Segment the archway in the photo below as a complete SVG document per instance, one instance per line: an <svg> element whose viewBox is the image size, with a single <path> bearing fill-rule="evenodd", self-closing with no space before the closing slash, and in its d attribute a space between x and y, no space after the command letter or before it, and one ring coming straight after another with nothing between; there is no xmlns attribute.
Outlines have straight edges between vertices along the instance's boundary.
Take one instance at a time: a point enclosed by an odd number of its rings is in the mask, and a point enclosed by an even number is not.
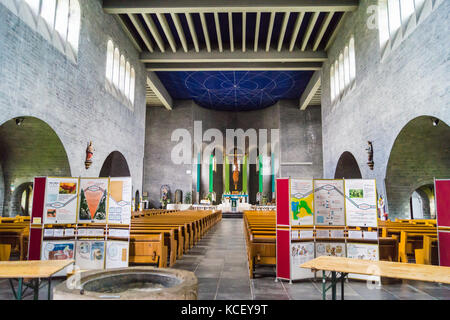
<svg viewBox="0 0 450 320"><path fill-rule="evenodd" d="M105 160L102 167L100 171L100 177L127 177L131 176L128 164L123 154L118 151L112 151Z"/></svg>
<svg viewBox="0 0 450 320"><path fill-rule="evenodd" d="M37 118L31 117L21 117L12 119L3 123L0 127L0 165L3 183L3 187L0 186L0 200L3 204L2 216L14 216L22 214L21 199L24 188L29 187L32 183L35 176L71 176L71 171L66 151L61 141L53 129L45 122Z"/></svg>
<svg viewBox="0 0 450 320"><path fill-rule="evenodd" d="M19 208L18 215L26 216L30 216L31 215L32 203L33 187L33 183L31 182L25 182L15 189L13 196L13 206Z"/></svg>
<svg viewBox="0 0 450 320"><path fill-rule="evenodd" d="M411 219L434 219L436 216L434 202L434 184L429 184L420 187L415 190L411 195L410 200L410 205Z"/></svg>
<svg viewBox="0 0 450 320"><path fill-rule="evenodd" d="M334 179L361 179L362 177L360 169L358 164L355 158L352 153L345 151L340 157L337 164Z"/></svg>
<svg viewBox="0 0 450 320"><path fill-rule="evenodd" d="M411 218L411 195L417 190L416 199L427 199L419 194L426 191L421 186L432 185L435 178L450 178L450 127L444 122L429 116L421 116L412 120L405 125L398 135L391 150L387 167L385 180L388 203L389 216L396 218Z"/></svg>

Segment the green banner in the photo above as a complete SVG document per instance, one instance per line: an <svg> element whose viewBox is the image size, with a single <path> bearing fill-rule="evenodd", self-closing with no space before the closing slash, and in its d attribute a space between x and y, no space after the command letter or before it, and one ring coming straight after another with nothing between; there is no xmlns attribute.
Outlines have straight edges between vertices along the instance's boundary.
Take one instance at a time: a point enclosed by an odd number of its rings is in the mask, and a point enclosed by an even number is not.
<svg viewBox="0 0 450 320"><path fill-rule="evenodd" d="M230 192L230 185L229 187L230 179L230 172L229 167L228 158L229 157L225 156L225 177L224 190L226 194L229 194Z"/></svg>
<svg viewBox="0 0 450 320"><path fill-rule="evenodd" d="M201 169L201 160L200 153L198 153L197 162L197 192L200 192Z"/></svg>
<svg viewBox="0 0 450 320"><path fill-rule="evenodd" d="M209 164L209 192L213 192L213 168L214 156L212 155L210 155Z"/></svg>
<svg viewBox="0 0 450 320"><path fill-rule="evenodd" d="M263 155L259 155L259 192L262 193L263 191Z"/></svg>
<svg viewBox="0 0 450 320"><path fill-rule="evenodd" d="M247 192L247 174L247 157L248 156L244 155L242 171L243 182L242 183L242 190L245 195Z"/></svg>

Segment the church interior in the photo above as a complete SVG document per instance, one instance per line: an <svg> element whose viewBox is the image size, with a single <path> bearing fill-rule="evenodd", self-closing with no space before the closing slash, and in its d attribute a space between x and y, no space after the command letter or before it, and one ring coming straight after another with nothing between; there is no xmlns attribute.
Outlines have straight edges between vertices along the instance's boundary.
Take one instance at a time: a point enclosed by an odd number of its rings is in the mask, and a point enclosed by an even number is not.
<svg viewBox="0 0 450 320"><path fill-rule="evenodd" d="M227 0L0 0L0 300L146 299L153 300L303 300L345 299L350 300L450 300L450 64L449 1L439 0Z"/></svg>

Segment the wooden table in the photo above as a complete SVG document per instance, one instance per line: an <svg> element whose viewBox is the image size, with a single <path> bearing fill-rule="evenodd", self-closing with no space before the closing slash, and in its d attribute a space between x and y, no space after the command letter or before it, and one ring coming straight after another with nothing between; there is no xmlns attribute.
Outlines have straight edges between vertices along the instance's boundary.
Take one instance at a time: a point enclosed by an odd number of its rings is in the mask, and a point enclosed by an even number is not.
<svg viewBox="0 0 450 320"><path fill-rule="evenodd" d="M0 278L8 279L15 297L18 301L22 299L24 291L22 291L24 283L23 284L23 279L31 279L31 285L25 283L25 286L33 289L34 293L34 299L37 300L40 286L40 279L48 279L48 299L50 299L51 287L51 279L53 275L74 263L74 260L47 260L45 261L10 261L0 262ZM12 279L18 279L18 285L17 292L15 291Z"/></svg>
<svg viewBox="0 0 450 320"><path fill-rule="evenodd" d="M323 274L322 283L323 290L322 292L324 301L326 298L326 291L332 288L332 299L336 301L336 283L341 280L341 299L344 300L344 281L346 276L350 273L401 279L423 281L442 283L450 284L450 267L446 267L395 262L362 260L349 258L326 256L322 256L304 263L299 267L310 269L313 271L322 270ZM332 271L331 284L327 289L326 284L326 271ZM337 278L337 273L340 273L340 279Z"/></svg>

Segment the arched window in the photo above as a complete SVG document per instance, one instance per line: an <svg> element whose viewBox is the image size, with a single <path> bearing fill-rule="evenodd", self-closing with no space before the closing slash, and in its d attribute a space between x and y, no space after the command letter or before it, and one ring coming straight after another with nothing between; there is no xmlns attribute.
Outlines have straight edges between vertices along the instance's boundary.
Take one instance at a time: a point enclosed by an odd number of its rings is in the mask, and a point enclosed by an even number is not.
<svg viewBox="0 0 450 320"><path fill-rule="evenodd" d="M350 78L350 82L354 81L356 77L356 67L355 48L355 44L354 37L351 37L350 41L349 42L349 62Z"/></svg>
<svg viewBox="0 0 450 320"><path fill-rule="evenodd" d="M399 0L388 0L388 7L389 25L390 37L393 38L395 37L396 33L400 28L401 27L400 6Z"/></svg>
<svg viewBox="0 0 450 320"><path fill-rule="evenodd" d="M120 73L119 86L119 90L124 93L125 83L125 57L122 55L120 59Z"/></svg>
<svg viewBox="0 0 450 320"><path fill-rule="evenodd" d="M56 1L57 0L46 0L42 2L41 13L40 12L41 17L45 20L51 30L53 30L55 22Z"/></svg>
<svg viewBox="0 0 450 320"><path fill-rule="evenodd" d="M335 94L334 81L334 66L332 65L330 69L330 85L331 101L333 102L335 98Z"/></svg>
<svg viewBox="0 0 450 320"><path fill-rule="evenodd" d="M386 45L389 40L389 21L388 17L387 0L381 0L379 1L378 10L378 24L379 34L380 46L382 49Z"/></svg>
<svg viewBox="0 0 450 320"><path fill-rule="evenodd" d="M119 79L120 61L120 53L118 48L116 48L114 52L114 56L113 75L113 81L114 85L118 88L119 83Z"/></svg>
<svg viewBox="0 0 450 320"><path fill-rule="evenodd" d="M337 59L335 62L335 94L335 98L338 98L340 93L339 78L339 65Z"/></svg>
<svg viewBox="0 0 450 320"><path fill-rule="evenodd" d="M55 29L61 37L64 42L67 41L67 34L69 18L69 1L67 0L59 0L57 6L56 12L56 16Z"/></svg>
<svg viewBox="0 0 450 320"><path fill-rule="evenodd" d="M81 21L81 16L80 7L78 1L74 0L70 0L69 17L68 29L67 40L70 45L76 54L78 51L79 38Z"/></svg>
<svg viewBox="0 0 450 320"><path fill-rule="evenodd" d="M25 0L25 1L31 9L33 13L37 16L39 15L40 0Z"/></svg>
<svg viewBox="0 0 450 320"><path fill-rule="evenodd" d="M344 50L344 74L345 88L347 88L349 86L350 82L350 68L349 53L349 49L347 45Z"/></svg>
<svg viewBox="0 0 450 320"><path fill-rule="evenodd" d="M135 72L134 68L131 68L131 74L130 91L130 100L132 104L134 104L135 90Z"/></svg>
<svg viewBox="0 0 450 320"><path fill-rule="evenodd" d="M106 79L110 82L112 82L113 77L113 73L114 55L114 45L112 41L110 39L107 44L107 52L106 71Z"/></svg>
<svg viewBox="0 0 450 320"><path fill-rule="evenodd" d="M401 8L401 19L403 24L406 24L409 20L409 19L414 13L414 0L400 0Z"/></svg>
<svg viewBox="0 0 450 320"><path fill-rule="evenodd" d="M129 63L127 60L126 67L125 84L125 94L128 99L130 98L130 77L131 68Z"/></svg>
<svg viewBox="0 0 450 320"><path fill-rule="evenodd" d="M339 84L340 94L342 94L345 88L345 84L344 65L344 60L342 52L339 56Z"/></svg>

